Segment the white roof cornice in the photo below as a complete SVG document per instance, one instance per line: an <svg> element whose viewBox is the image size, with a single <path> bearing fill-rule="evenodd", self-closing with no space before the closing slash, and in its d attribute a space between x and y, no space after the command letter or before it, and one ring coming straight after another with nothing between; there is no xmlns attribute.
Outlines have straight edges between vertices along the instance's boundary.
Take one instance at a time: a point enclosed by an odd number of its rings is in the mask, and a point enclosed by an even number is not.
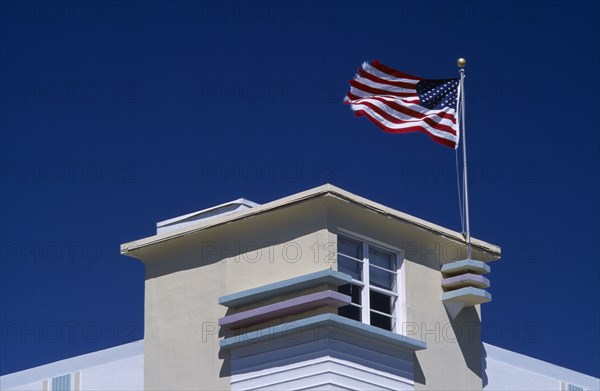
<svg viewBox="0 0 600 391"><path fill-rule="evenodd" d="M251 217L255 215L275 210L284 206L288 206L314 198L325 196L332 196L344 201L353 203L383 215L401 220L431 232L459 242L464 242L464 236L460 233L372 201L354 194L330 184L320 186L241 211L233 214L212 218L181 229L162 233L149 237L122 244L120 253L127 255L136 250L166 241L189 235L206 229L215 226ZM472 238L472 245L500 257L501 250L499 246Z"/></svg>

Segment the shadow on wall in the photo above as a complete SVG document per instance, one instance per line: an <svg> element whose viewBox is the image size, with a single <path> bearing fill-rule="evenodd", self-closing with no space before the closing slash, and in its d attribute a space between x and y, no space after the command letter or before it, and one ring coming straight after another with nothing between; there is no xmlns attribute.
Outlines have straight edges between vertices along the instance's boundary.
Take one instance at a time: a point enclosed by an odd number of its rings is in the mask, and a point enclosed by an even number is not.
<svg viewBox="0 0 600 391"><path fill-rule="evenodd" d="M426 385L426 378L424 373L417 356L416 352L414 353L413 354L413 370L414 382L419 384Z"/></svg>
<svg viewBox="0 0 600 391"><path fill-rule="evenodd" d="M478 377L482 379L483 385L487 385L487 377L485 376L484 365L482 358L482 354L485 350L481 341L481 324L479 320L479 316L474 305L463 309L451 323L454 334L457 338L456 342L460 349L466 365L468 369ZM427 385L427 377L423 370L416 352L413 357L414 363L414 376L415 382L423 385Z"/></svg>
<svg viewBox="0 0 600 391"><path fill-rule="evenodd" d="M218 356L221 361L222 359L222 364L220 369L219 376L220 378L229 377L231 376L231 352L228 350L224 349L220 349L219 352Z"/></svg>
<svg viewBox="0 0 600 391"><path fill-rule="evenodd" d="M482 378L483 388L484 388L488 385L487 366L487 350L486 352L485 347L482 343Z"/></svg>
<svg viewBox="0 0 600 391"><path fill-rule="evenodd" d="M237 221L233 224L223 224L153 245L151 250L137 249L131 256L143 260L146 265L146 280L169 274L214 264L220 262L230 261L234 263L246 262L268 264L282 260L282 254L276 253L273 249L286 243L294 243L294 240L321 229L325 228L325 214L323 209L322 200L313 200L297 207L275 212L268 212ZM301 252L308 255L313 254L308 247Z"/></svg>
<svg viewBox="0 0 600 391"><path fill-rule="evenodd" d="M475 306L471 306L463 309L457 316L452 324L455 334L460 336L457 340L466 364L469 369L477 376L482 378L483 374L482 354L483 348L483 344L481 341L481 323Z"/></svg>

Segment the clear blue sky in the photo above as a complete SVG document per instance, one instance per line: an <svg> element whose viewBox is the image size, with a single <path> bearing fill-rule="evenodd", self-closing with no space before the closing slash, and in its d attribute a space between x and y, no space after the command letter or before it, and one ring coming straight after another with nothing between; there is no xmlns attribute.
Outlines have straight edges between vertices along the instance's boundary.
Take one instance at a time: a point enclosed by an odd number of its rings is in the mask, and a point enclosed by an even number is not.
<svg viewBox="0 0 600 391"><path fill-rule="evenodd" d="M241 197L261 203L329 182L362 196L453 229L460 229L454 172L454 152L421 134L388 135L363 118L356 119L342 100L361 61L376 59L387 65L426 78L457 77L456 57L466 56L469 155L472 163L471 206L473 236L503 246L503 258L491 268L493 302L483 306L484 341L599 377L599 120L599 39L597 2L380 2L161 3L157 2L5 2L0 3L1 195L1 374L143 338L143 265L119 255L119 244L155 234L155 222Z"/></svg>

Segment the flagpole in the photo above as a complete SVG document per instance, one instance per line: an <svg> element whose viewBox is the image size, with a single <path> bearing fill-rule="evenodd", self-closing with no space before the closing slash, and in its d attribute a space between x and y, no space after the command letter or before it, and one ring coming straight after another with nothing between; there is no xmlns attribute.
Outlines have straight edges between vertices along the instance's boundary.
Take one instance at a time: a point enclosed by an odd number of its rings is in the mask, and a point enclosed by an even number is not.
<svg viewBox="0 0 600 391"><path fill-rule="evenodd" d="M463 180L464 202L465 224L466 231L465 234L467 249L467 259L471 261L471 244L470 227L469 212L468 189L468 181L466 136L465 115L465 97L464 80L465 76L464 71L464 67L467 61L463 58L459 58L456 63L460 69L460 106L462 138L463 162Z"/></svg>

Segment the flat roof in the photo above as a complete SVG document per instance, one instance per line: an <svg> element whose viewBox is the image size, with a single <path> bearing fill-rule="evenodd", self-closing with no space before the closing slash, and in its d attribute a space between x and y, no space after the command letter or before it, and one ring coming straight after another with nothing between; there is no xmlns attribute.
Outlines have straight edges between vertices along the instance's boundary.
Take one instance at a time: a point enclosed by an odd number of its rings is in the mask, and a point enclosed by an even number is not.
<svg viewBox="0 0 600 391"><path fill-rule="evenodd" d="M4 375L0 377L0 389L8 389L26 385L35 382L61 375L79 371L117 361L144 355L144 340L139 340L133 342L93 352L71 357L15 372ZM138 375L133 373L132 376Z"/></svg>
<svg viewBox="0 0 600 391"><path fill-rule="evenodd" d="M252 208L260 205L244 198L240 198L235 200L211 207L187 214L161 221L156 223L157 228L167 226L187 220L191 218L209 214L209 213L217 210L223 208L237 205L240 206L244 206Z"/></svg>
<svg viewBox="0 0 600 391"><path fill-rule="evenodd" d="M575 385L582 386L588 390L599 389L600 383L598 378L538 359L483 342L484 347L483 352L484 359L497 361L516 368L554 379Z"/></svg>
<svg viewBox="0 0 600 391"><path fill-rule="evenodd" d="M227 215L214 217L180 229L161 233L148 237L125 243L121 245L121 253L126 256L131 251L198 232L214 226L220 225L274 210L297 203L324 196L333 196L347 202L350 202L385 216L393 217L434 233L459 242L464 242L465 240L462 234L458 232L369 200L330 184L320 186L241 211ZM471 238L472 245L484 251L500 256L501 250L499 246L475 238Z"/></svg>

